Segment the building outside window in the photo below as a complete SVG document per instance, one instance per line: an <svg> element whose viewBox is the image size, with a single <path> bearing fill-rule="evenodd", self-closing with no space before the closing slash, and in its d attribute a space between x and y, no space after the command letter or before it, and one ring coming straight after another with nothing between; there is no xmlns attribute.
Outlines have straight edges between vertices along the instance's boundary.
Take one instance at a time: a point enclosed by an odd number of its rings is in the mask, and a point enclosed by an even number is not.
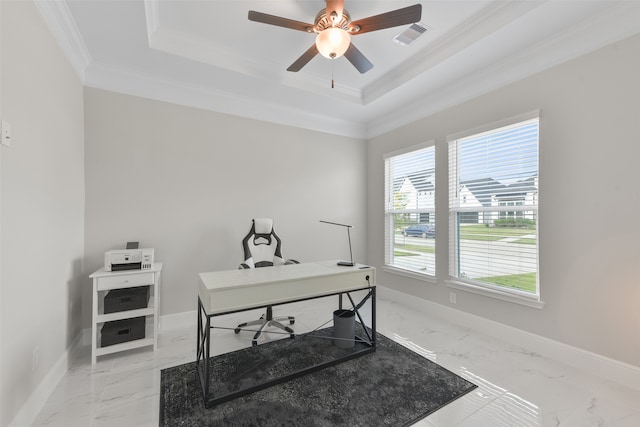
<svg viewBox="0 0 640 427"><path fill-rule="evenodd" d="M538 111L515 119L509 123L450 137L448 141L449 151L450 278L454 283L472 288L507 294L539 301L540 297L538 274L538 167L539 125Z"/></svg>
<svg viewBox="0 0 640 427"><path fill-rule="evenodd" d="M414 147L402 152L391 153L385 156L385 265L413 272L435 276L435 185L435 148L432 143L430 146L425 145Z"/></svg>

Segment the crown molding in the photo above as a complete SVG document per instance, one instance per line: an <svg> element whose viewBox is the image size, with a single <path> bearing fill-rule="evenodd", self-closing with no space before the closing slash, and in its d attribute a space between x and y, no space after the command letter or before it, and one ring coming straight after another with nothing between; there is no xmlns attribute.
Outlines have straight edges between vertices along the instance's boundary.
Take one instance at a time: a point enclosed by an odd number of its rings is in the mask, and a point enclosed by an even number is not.
<svg viewBox="0 0 640 427"><path fill-rule="evenodd" d="M398 66L394 72L390 72L365 87L362 96L364 105L368 104L390 92L473 44L477 41L496 31L521 16L540 6L541 2L530 1L526 2L512 1L514 2L493 2L472 16L448 33L431 43L415 55Z"/></svg>
<svg viewBox="0 0 640 427"><path fill-rule="evenodd" d="M393 130L599 48L640 32L640 2L611 2L597 15L565 30L516 54L448 84L444 84L426 93L421 83L426 71L432 68L439 62L471 46L473 40L489 36L517 17L530 12L541 13L543 9L533 10L551 2L494 2L468 19L451 33L433 42L415 58L405 62L398 73L393 72L367 86L362 92L338 85L327 94L327 81L311 82L308 76L292 75L283 80L275 79L281 87L303 90L322 97L326 107L307 110L278 104L278 100L266 99L259 100L218 89L161 78L132 70L111 68L93 62L65 1L35 0L36 5L80 79L85 85L198 108L322 132L357 138L370 138ZM144 0L147 30L150 46L156 43L175 43L172 49L199 49L193 37L181 40L160 25L159 0ZM399 107L390 112L380 103L384 101L383 95L394 88L412 97ZM254 64L241 63L239 73L265 78L263 66L256 73ZM359 112L349 118L340 115L346 107ZM338 108L327 107L334 100Z"/></svg>
<svg viewBox="0 0 640 427"><path fill-rule="evenodd" d="M241 55L221 44L163 26L160 19L160 0L144 0L147 25L147 35L150 48L177 56L253 77L270 81L277 81L283 85L317 95L327 96L327 80L300 73L287 73L283 79L279 64L273 64L266 67L264 62L259 62ZM357 105L363 105L361 90L337 83L331 92L331 98L336 100L345 101Z"/></svg>
<svg viewBox="0 0 640 427"><path fill-rule="evenodd" d="M444 86L407 103L403 107L385 115L385 120L373 119L367 122L367 139L386 133L505 86L636 34L640 33L640 3L626 2L610 8L604 13L561 32L552 37L535 44L517 54L474 73L452 84Z"/></svg>
<svg viewBox="0 0 640 427"><path fill-rule="evenodd" d="M260 101L253 98L203 86L191 85L168 79L153 77L143 73L110 67L93 62L86 70L85 86L91 87L140 97L242 117L326 133L361 139L367 134L364 124L354 121L285 106L276 102Z"/></svg>
<svg viewBox="0 0 640 427"><path fill-rule="evenodd" d="M58 43L70 62L74 70L82 82L84 83L86 67L91 63L91 57L69 9L66 1L40 0L34 0L34 2L54 36Z"/></svg>

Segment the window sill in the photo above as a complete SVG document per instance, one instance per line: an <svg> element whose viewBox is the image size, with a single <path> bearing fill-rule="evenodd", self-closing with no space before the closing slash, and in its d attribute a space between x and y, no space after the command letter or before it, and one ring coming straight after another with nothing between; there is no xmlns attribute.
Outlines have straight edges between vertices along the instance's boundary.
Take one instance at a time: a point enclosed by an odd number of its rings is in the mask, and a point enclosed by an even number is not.
<svg viewBox="0 0 640 427"><path fill-rule="evenodd" d="M435 284L437 283L435 276L433 276L423 273L416 272L416 271L409 270L387 265L382 266L382 270L389 273L403 276Z"/></svg>
<svg viewBox="0 0 640 427"><path fill-rule="evenodd" d="M447 287L456 289L500 300L522 305L538 309L543 309L545 302L524 296L515 295L507 292L503 292L473 285L468 283L451 280L445 282Z"/></svg>

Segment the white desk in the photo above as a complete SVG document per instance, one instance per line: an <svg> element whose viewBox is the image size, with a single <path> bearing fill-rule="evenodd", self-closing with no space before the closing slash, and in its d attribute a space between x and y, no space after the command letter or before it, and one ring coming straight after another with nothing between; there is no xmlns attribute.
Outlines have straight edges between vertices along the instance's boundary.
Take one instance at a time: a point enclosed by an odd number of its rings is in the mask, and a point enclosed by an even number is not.
<svg viewBox="0 0 640 427"><path fill-rule="evenodd" d="M199 274L197 367L200 378L205 404L208 407L280 382L375 351L376 338L375 315L375 268L359 264L352 267L338 266L336 261L323 261L252 269L221 271ZM211 317L264 307L342 294L346 294L361 323L366 326L358 310L369 299L372 305L371 328L372 334L365 332L368 336L366 349L357 351L328 363L323 363L264 384L246 389L224 396L209 396L209 375L210 363L202 363L210 360L210 339ZM366 296L357 305L352 299L350 293L355 291L366 291Z"/></svg>
<svg viewBox="0 0 640 427"><path fill-rule="evenodd" d="M321 262L306 263L276 266L272 267L200 273L199 297L207 314L212 315L241 311L273 305L340 292L361 288L375 283L375 268L358 264L353 267L338 266L336 261L325 261Z"/></svg>

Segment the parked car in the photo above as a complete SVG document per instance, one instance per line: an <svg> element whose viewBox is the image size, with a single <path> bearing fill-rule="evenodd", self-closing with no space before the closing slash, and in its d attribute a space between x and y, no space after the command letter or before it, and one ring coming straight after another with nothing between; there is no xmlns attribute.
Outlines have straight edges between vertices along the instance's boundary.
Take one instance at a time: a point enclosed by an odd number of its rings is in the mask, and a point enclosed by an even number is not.
<svg viewBox="0 0 640 427"><path fill-rule="evenodd" d="M403 236L417 236L425 238L435 238L435 226L431 224L415 224L406 228L403 232Z"/></svg>

